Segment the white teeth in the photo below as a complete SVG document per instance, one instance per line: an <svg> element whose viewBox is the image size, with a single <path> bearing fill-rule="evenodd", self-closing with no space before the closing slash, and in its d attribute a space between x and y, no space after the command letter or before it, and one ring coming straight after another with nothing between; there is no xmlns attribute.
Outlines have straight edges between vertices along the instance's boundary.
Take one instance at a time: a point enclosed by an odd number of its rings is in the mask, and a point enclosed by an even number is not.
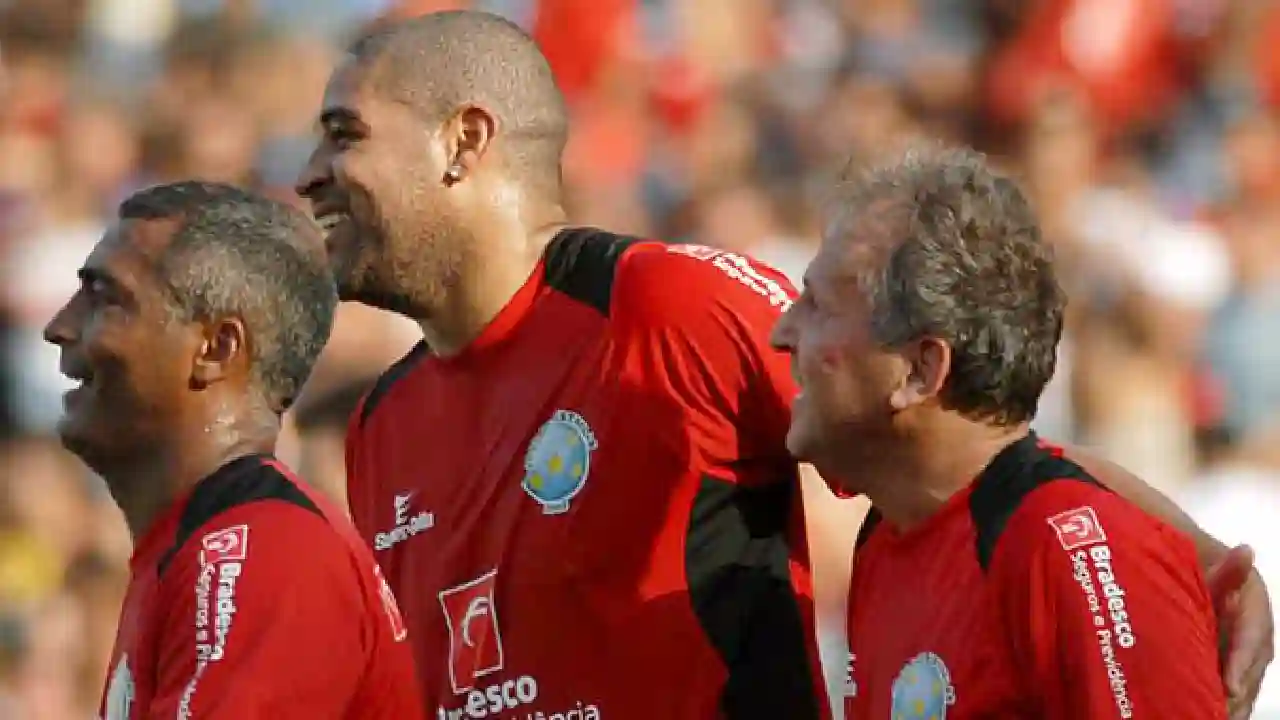
<svg viewBox="0 0 1280 720"><path fill-rule="evenodd" d="M92 373L82 364L71 363L64 368L60 368L60 372L67 380L80 386L88 384L92 379Z"/></svg>

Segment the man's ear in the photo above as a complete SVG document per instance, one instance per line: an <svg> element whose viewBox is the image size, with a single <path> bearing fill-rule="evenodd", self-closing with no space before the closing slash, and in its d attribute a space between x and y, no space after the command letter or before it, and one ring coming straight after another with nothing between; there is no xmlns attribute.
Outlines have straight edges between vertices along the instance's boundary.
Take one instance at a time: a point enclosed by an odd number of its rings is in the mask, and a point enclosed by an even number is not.
<svg viewBox="0 0 1280 720"><path fill-rule="evenodd" d="M925 403L940 396L949 375L952 355L950 345L944 341L934 338L924 338L908 344L899 351L906 366L906 371L901 383L891 396L891 404L895 410L902 410Z"/></svg>
<svg viewBox="0 0 1280 720"><path fill-rule="evenodd" d="M470 176L476 169L481 159L489 149L499 129L497 117L487 109L474 105L468 105L459 109L447 126L447 131L450 147L445 179L448 184L454 184Z"/></svg>
<svg viewBox="0 0 1280 720"><path fill-rule="evenodd" d="M196 350L192 368L192 385L198 388L206 387L235 375L246 373L249 363L249 353L247 332L243 322L238 318L222 318L203 325L200 343Z"/></svg>

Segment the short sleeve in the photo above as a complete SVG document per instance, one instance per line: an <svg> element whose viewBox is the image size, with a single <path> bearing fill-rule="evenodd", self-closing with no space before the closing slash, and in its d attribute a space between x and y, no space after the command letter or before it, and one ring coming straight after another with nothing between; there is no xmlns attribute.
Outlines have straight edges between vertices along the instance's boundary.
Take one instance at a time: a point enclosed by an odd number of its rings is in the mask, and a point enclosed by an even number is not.
<svg viewBox="0 0 1280 720"><path fill-rule="evenodd" d="M994 553L990 570L997 591L998 617L1003 622L1013 667L1019 669L1024 696L1033 699L1032 715L1046 719L1158 718L1162 720L1209 720L1226 717L1224 691L1219 674L1213 609L1190 540L1105 489L1079 481L1063 480L1050 483L1031 493L1012 518Z"/></svg>
<svg viewBox="0 0 1280 720"><path fill-rule="evenodd" d="M156 693L145 717L255 720L329 716L353 698L375 643L362 588L346 546L323 518L304 509L276 501L261 501L221 514L189 539L166 570L162 588L166 605L158 643Z"/></svg>
<svg viewBox="0 0 1280 720"><path fill-rule="evenodd" d="M768 339L777 321L792 302L796 291L782 274L743 255L700 246L655 244L638 247L624 258L615 287L612 308L615 323L627 346L626 372L639 377L648 385L662 387L681 404L697 462L721 479L748 485L764 484L780 479L777 466L787 466L786 480L795 481L785 440L795 388L786 356L772 348Z"/></svg>
<svg viewBox="0 0 1280 720"><path fill-rule="evenodd" d="M723 704L726 717L828 718L830 712L816 647L809 556L796 464L784 446L795 389L787 357L771 347L769 339L775 324L794 299L794 289L782 274L745 256L700 246L645 244L632 249L621 261L613 291L610 318L625 356L621 380L660 393L665 403L674 403L679 414L646 421L665 428L692 454L690 472L701 484L694 496L683 565L696 611L707 627L728 628L731 633L712 632L718 647L730 642L737 648L727 660L729 674Z"/></svg>

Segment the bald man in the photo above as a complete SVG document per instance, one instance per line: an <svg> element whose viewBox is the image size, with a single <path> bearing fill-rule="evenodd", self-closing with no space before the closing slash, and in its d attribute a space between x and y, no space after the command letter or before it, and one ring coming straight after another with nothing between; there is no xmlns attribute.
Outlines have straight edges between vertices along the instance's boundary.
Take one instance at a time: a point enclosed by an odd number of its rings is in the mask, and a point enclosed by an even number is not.
<svg viewBox="0 0 1280 720"><path fill-rule="evenodd" d="M374 549L406 615L429 711L439 718L806 719L830 716L813 638L809 565L794 462L784 446L794 388L786 358L768 348L769 331L795 295L783 276L742 255L698 246L671 246L569 224L563 207L560 162L568 131L566 109L549 67L534 43L516 26L494 15L450 11L396 23L354 44L330 80L319 116L323 133L297 187L328 231L328 248L341 296L417 320L425 339L382 377L353 416L347 439L348 496L355 522ZM1125 486L1119 491L1151 498L1146 486Z"/></svg>

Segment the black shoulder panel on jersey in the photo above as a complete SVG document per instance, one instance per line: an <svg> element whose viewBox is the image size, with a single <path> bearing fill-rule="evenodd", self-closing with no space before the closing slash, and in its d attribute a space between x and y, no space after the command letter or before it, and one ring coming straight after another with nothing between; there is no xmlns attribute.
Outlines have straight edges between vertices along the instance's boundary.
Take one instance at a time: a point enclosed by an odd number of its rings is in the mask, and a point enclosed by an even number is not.
<svg viewBox="0 0 1280 720"><path fill-rule="evenodd" d="M686 541L685 570L691 603L705 633L729 672L721 703L726 720L816 720L819 716L809 652L809 639L792 581L787 536L798 485L796 478L759 488L745 488L711 477L704 477L693 505Z"/></svg>
<svg viewBox="0 0 1280 720"><path fill-rule="evenodd" d="M876 528L882 520L882 515L874 506L868 510L858 534L855 543L855 549L860 548L868 541Z"/></svg>
<svg viewBox="0 0 1280 720"><path fill-rule="evenodd" d="M323 512L290 480L271 464L272 458L266 455L250 455L231 461L200 482L190 496L179 520L173 544L164 554L158 564L158 574L163 574L174 556L200 527L218 515L233 508L258 501L274 499L293 504L323 517Z"/></svg>
<svg viewBox="0 0 1280 720"><path fill-rule="evenodd" d="M593 308L608 317L612 296L612 290L618 263L625 252L641 239L618 235L594 228L576 227L562 230L548 245L544 255L544 280L550 287Z"/></svg>
<svg viewBox="0 0 1280 720"><path fill-rule="evenodd" d="M395 363L380 376L365 398L361 405L359 426L363 427L373 411L393 385L415 367L418 361L427 356L430 348L425 341L419 341L407 354Z"/></svg>
<svg viewBox="0 0 1280 720"><path fill-rule="evenodd" d="M986 569L1008 521L1026 496L1043 485L1058 480L1074 480L1106 488L1079 465L1063 457L1060 451L1043 445L1033 432L1000 451L975 482L969 501L970 511L976 534L976 550L980 567Z"/></svg>

